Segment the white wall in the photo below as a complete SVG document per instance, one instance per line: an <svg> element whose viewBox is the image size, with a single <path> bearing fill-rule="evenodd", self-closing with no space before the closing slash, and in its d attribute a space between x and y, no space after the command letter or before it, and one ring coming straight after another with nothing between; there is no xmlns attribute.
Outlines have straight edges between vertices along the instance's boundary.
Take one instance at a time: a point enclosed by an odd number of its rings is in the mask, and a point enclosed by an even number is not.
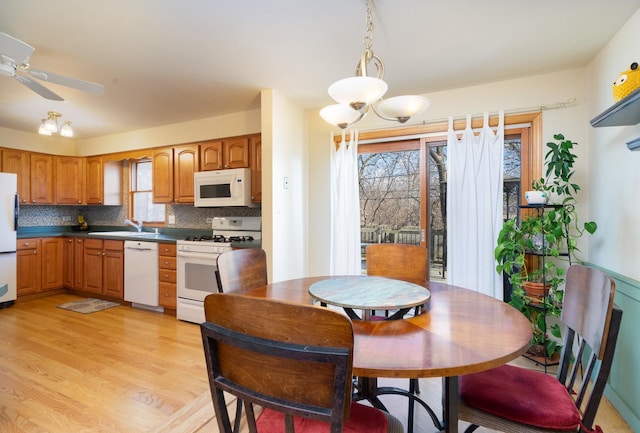
<svg viewBox="0 0 640 433"><path fill-rule="evenodd" d="M500 108L508 112L519 111L538 111L541 107L575 98L576 102L564 108L543 110L543 142L551 140L554 133L562 132L568 138L579 143L576 152L578 156L576 180L582 183L584 189L588 190L589 177L587 173L589 146L587 142L589 125L586 117L587 107L583 68L554 73L428 94L432 102L430 107L420 118L411 120L410 124L445 120L449 116L464 117L467 113L477 115L487 111L494 115ZM329 161L331 144L329 138L332 127L324 122L314 110L308 113L310 127L308 132L311 163L309 165L309 228L309 242L313 247L309 255L309 275L324 275L329 273L330 205L330 192L329 187L330 165ZM381 120L371 114L357 126L361 131L379 129L398 128L397 124ZM586 218L582 206L586 207L586 194L582 192L577 199L583 203L578 210ZM588 252L586 242L581 247L585 260ZM338 127L333 130L339 134Z"/></svg>
<svg viewBox="0 0 640 433"><path fill-rule="evenodd" d="M625 143L640 136L640 125L630 126L595 128L589 128L589 139L592 153L589 168L591 187L589 191L590 214L599 224L597 235L593 239L590 246L590 261L598 265L636 280L640 280L640 250L637 246L640 242L640 225L637 220L640 213L640 195L637 188L640 183L640 151L629 151ZM587 84L590 95L588 110L588 119L595 117L614 103L612 95L612 84L620 72L629 68L632 62L640 62L640 11L635 13L621 30L599 54L587 68Z"/></svg>
<svg viewBox="0 0 640 433"><path fill-rule="evenodd" d="M28 151L39 152L61 155L75 155L75 144L74 140L57 136L44 136L37 133L37 124L34 128L35 132L31 133L0 127L0 147L5 147Z"/></svg>
<svg viewBox="0 0 640 433"><path fill-rule="evenodd" d="M309 161L305 131L307 127L304 113L302 109L274 90L264 90L261 97L262 113L263 173L263 248L266 252L270 263L269 281L278 281L306 276L309 251L313 249L307 238L307 211L308 169ZM288 179L287 189L284 184L284 178Z"/></svg>
<svg viewBox="0 0 640 433"><path fill-rule="evenodd" d="M78 140L76 144L76 155L81 156L86 156L124 151L128 150L172 145L260 132L261 123L260 110L251 110L231 114L167 125L106 136L83 140Z"/></svg>

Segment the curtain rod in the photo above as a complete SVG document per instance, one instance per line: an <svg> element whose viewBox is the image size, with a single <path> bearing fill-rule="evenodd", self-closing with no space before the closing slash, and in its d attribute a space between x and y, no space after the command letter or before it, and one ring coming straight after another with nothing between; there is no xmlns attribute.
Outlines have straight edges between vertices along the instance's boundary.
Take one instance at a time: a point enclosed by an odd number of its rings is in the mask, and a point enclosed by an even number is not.
<svg viewBox="0 0 640 433"><path fill-rule="evenodd" d="M539 111L543 111L564 108L573 104L578 100L575 98L566 99L568 100L542 105L519 108L508 110L504 110L504 116ZM422 126L435 123L448 122L449 118L432 119L413 123L408 123L398 128L409 126ZM463 115L453 116L453 121L466 120L467 114ZM484 111L483 113L476 113L471 115L472 119L480 117L484 115ZM379 128L372 129L360 130L362 132L378 131L381 129ZM494 114L489 115L491 116L497 116L497 109Z"/></svg>
<svg viewBox="0 0 640 433"><path fill-rule="evenodd" d="M403 140L408 140L424 138L439 137L447 137L447 131L442 131L440 132L433 132L420 134L408 135L404 135L400 138ZM378 138L362 140L358 140L358 144L373 144L389 142L393 141L397 141L400 139L397 137L386 137L384 138ZM504 130L517 129L530 126L530 123L522 123L516 124L504 125ZM473 131L476 132L482 128L474 128ZM498 127L492 127L491 130L496 130ZM461 132L460 130L455 132Z"/></svg>

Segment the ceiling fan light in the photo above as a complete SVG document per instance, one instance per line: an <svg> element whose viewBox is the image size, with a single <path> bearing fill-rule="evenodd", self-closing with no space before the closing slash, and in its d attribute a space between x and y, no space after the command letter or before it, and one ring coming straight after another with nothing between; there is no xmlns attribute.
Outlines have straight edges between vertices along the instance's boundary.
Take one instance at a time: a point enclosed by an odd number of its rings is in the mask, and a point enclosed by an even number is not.
<svg viewBox="0 0 640 433"><path fill-rule="evenodd" d="M39 134L49 136L51 135L51 132L46 128L45 123L46 119L42 119L42 121L39 127L38 132Z"/></svg>
<svg viewBox="0 0 640 433"><path fill-rule="evenodd" d="M50 133L58 132L58 127L56 121L51 117L44 122L45 129L46 128Z"/></svg>
<svg viewBox="0 0 640 433"><path fill-rule="evenodd" d="M320 110L320 115L326 122L344 129L360 120L364 114L351 108L350 106L342 104L335 104L333 105L327 106Z"/></svg>
<svg viewBox="0 0 640 433"><path fill-rule="evenodd" d="M60 130L60 135L64 137L73 137L73 130L70 125L71 123L70 121L66 121Z"/></svg>
<svg viewBox="0 0 640 433"><path fill-rule="evenodd" d="M339 103L349 105L355 110L361 110L366 106L378 100L384 95L388 88L387 83L378 78L363 76L356 76L337 81L330 86L328 90L329 95Z"/></svg>
<svg viewBox="0 0 640 433"><path fill-rule="evenodd" d="M404 95L390 98L380 101L374 106L379 115L385 118L394 119L402 123L406 122L410 118L420 114L426 110L430 104L430 99L422 96L414 95Z"/></svg>

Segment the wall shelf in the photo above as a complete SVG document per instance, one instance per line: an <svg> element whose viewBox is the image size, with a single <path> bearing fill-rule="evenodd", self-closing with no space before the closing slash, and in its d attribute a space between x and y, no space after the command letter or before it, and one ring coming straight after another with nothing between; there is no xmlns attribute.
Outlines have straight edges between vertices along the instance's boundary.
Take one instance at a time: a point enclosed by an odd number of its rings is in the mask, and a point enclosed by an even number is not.
<svg viewBox="0 0 640 433"><path fill-rule="evenodd" d="M637 89L626 97L616 103L591 120L590 122L593 127L600 127L617 126L634 125L640 122L640 89Z"/></svg>
<svg viewBox="0 0 640 433"><path fill-rule="evenodd" d="M640 123L640 88L633 92L604 111L590 121L592 127L626 126L635 125ZM640 137L626 143L629 150L640 150Z"/></svg>

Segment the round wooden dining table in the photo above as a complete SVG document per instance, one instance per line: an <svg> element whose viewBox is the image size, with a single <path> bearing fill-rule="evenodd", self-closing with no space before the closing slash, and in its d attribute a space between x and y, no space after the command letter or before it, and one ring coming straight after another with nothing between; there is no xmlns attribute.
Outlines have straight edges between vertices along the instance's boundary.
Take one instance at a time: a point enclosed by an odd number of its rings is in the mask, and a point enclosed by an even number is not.
<svg viewBox="0 0 640 433"><path fill-rule="evenodd" d="M422 314L400 320L371 321L353 320L354 338L353 375L373 379L366 385L370 388L362 390L366 399L375 399L377 391L375 378L418 378L443 377L443 418L439 428L447 432L458 433L458 376L481 371L505 364L523 354L529 345L532 334L530 323L524 315L506 303L491 297L466 289L437 282L425 281L423 285L431 294ZM342 278L325 276L287 280L241 292L245 295L308 304L315 302L309 293L309 286L316 282L332 278ZM412 396L412 401L420 402L419 398Z"/></svg>

